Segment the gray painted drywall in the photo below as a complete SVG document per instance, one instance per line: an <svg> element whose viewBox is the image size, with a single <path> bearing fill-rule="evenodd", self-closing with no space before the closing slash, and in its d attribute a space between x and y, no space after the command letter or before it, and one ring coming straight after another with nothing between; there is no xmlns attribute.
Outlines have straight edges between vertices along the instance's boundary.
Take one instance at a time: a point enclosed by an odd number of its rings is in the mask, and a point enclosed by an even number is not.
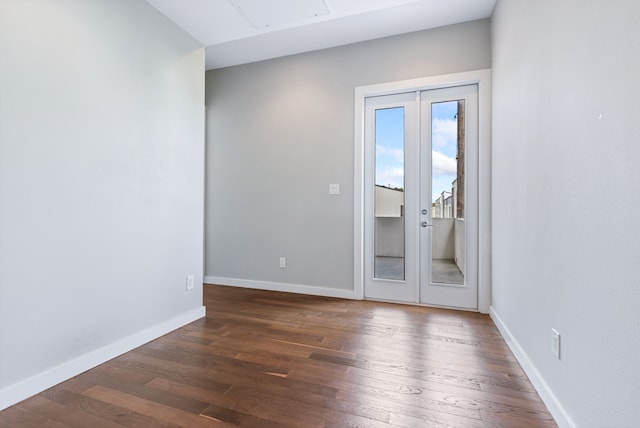
<svg viewBox="0 0 640 428"><path fill-rule="evenodd" d="M640 82L640 28L636 23L640 12L639 1L551 1L499 0L492 21L493 93L493 307L540 374L576 427L640 427L640 289L637 270L640 257L640 231L638 224L640 185L640 133L638 129ZM561 332L561 361L556 360L551 351L551 328Z"/></svg>
<svg viewBox="0 0 640 428"><path fill-rule="evenodd" d="M315 286L349 290L353 289L354 147L354 87L486 68L490 67L490 24L487 19L430 30L208 72L206 87L207 113L207 172L205 272L208 276ZM329 196L329 183L341 184L340 196ZM288 257L288 267L280 270L278 262L280 256Z"/></svg>
<svg viewBox="0 0 640 428"><path fill-rule="evenodd" d="M1 0L0 13L0 391L109 344L202 306L203 237L204 131L204 49L143 0ZM196 289L185 292L185 274L195 274Z"/></svg>

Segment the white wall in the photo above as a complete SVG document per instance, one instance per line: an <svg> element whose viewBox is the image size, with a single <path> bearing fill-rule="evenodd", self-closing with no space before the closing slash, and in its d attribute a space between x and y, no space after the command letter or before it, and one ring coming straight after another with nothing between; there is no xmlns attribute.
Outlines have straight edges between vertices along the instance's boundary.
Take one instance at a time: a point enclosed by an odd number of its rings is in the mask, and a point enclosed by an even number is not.
<svg viewBox="0 0 640 428"><path fill-rule="evenodd" d="M53 383L87 365L163 330L202 315L203 228L204 134L204 50L143 0L0 0L0 408ZM194 273L196 289L186 293L184 277Z"/></svg>
<svg viewBox="0 0 640 428"><path fill-rule="evenodd" d="M208 281L240 284L261 280L269 286L284 284L301 285L296 291L306 291L311 287L339 290L353 290L354 267L353 252L354 192L353 185L354 163L354 89L359 86L487 68L490 64L489 21L483 20L426 31L207 72L207 196L206 273ZM341 196L328 196L329 183L340 183ZM289 258L286 270L278 267L279 256Z"/></svg>
<svg viewBox="0 0 640 428"><path fill-rule="evenodd" d="M386 257L404 257L405 241L404 231L405 223L405 219L403 215L403 211L405 203L404 198L404 192L379 186L375 186L375 241L375 255Z"/></svg>
<svg viewBox="0 0 640 428"><path fill-rule="evenodd" d="M456 218L454 225L454 240L455 242L454 259L457 266L460 270L464 276L466 272L466 263L465 259L466 253L466 230L465 220Z"/></svg>
<svg viewBox="0 0 640 428"><path fill-rule="evenodd" d="M405 203L405 192L376 185L375 188L375 195L374 200L375 206L374 211L376 217L402 217Z"/></svg>
<svg viewBox="0 0 640 428"><path fill-rule="evenodd" d="M434 259L448 259L453 260L455 253L455 239L454 226L455 218L432 218L433 227L432 228L432 253L431 257Z"/></svg>
<svg viewBox="0 0 640 428"><path fill-rule="evenodd" d="M493 195L501 195L493 199L493 315L511 335L514 345L562 425L584 427L640 427L640 284L637 265L640 258L640 230L637 223L640 204L640 133L639 129L640 59L640 1L551 1L499 0L492 22L493 93ZM562 335L560 362L551 353L551 328L556 328Z"/></svg>
<svg viewBox="0 0 640 428"><path fill-rule="evenodd" d="M388 257L404 257L405 245L405 218L401 217L375 217L375 256Z"/></svg>

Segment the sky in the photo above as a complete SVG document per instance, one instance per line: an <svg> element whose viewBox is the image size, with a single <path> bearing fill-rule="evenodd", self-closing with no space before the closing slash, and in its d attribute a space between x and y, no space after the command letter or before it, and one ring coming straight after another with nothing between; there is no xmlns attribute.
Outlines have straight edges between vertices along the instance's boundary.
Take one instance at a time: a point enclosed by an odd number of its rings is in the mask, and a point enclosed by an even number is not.
<svg viewBox="0 0 640 428"><path fill-rule="evenodd" d="M404 111L402 107L376 110L376 185L404 188ZM457 101L438 103L432 104L432 202L445 190L451 193L451 183L456 177L457 127L457 121L455 117L457 110Z"/></svg>

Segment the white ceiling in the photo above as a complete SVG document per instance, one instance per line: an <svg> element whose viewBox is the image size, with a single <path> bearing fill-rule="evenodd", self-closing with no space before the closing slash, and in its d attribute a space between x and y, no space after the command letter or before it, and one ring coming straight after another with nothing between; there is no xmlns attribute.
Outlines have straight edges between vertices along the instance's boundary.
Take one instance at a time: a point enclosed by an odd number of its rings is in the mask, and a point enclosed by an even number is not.
<svg viewBox="0 0 640 428"><path fill-rule="evenodd" d="M478 19L490 17L497 0L146 0L150 4L168 17L206 47L206 70L246 63L337 46Z"/></svg>

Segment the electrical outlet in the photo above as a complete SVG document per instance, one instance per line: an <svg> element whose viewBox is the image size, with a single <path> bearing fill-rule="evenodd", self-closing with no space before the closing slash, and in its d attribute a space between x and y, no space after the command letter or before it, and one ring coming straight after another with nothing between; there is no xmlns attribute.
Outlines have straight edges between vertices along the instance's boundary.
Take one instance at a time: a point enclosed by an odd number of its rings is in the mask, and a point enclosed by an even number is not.
<svg viewBox="0 0 640 428"><path fill-rule="evenodd" d="M340 195L340 185L338 184L330 184L329 187L329 195Z"/></svg>
<svg viewBox="0 0 640 428"><path fill-rule="evenodd" d="M193 289L194 287L194 275L187 275L186 280L186 290L188 291Z"/></svg>
<svg viewBox="0 0 640 428"><path fill-rule="evenodd" d="M279 263L279 267L282 268L287 268L286 257L280 257Z"/></svg>
<svg viewBox="0 0 640 428"><path fill-rule="evenodd" d="M552 352L556 357L559 361L561 355L560 350L561 340L560 333L556 330L552 328Z"/></svg>

